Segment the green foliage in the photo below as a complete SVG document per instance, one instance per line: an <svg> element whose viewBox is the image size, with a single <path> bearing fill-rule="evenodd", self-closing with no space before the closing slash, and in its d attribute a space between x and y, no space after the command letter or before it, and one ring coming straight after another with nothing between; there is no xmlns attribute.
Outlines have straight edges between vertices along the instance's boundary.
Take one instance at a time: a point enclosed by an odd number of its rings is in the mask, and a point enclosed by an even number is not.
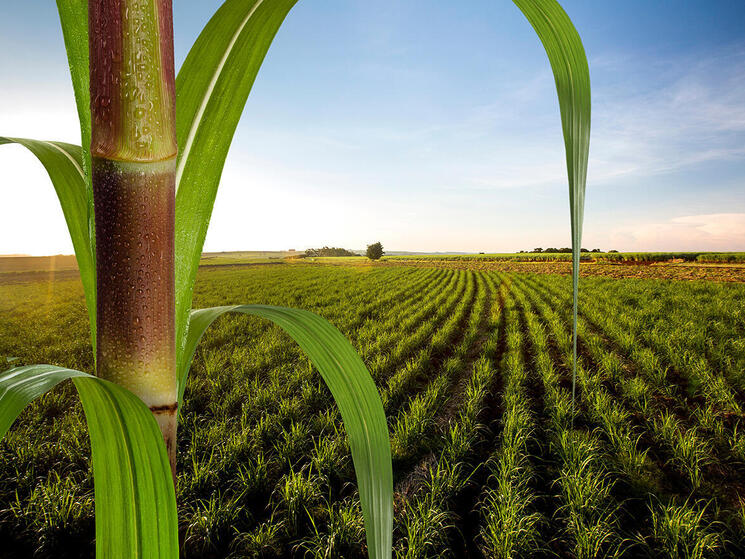
<svg viewBox="0 0 745 559"><path fill-rule="evenodd" d="M16 143L24 146L35 155L44 166L51 179L61 206L72 241L83 286L88 310L90 334L93 346L95 349L96 323L96 285L95 248L92 244L93 239L89 226L90 197L84 170L84 156L80 147L64 143L0 137L0 144Z"/></svg>
<svg viewBox="0 0 745 559"><path fill-rule="evenodd" d="M522 356L523 335L516 327L517 311L514 299L506 302L503 312L507 327L507 348L502 365L507 375L503 397L502 433L499 449L488 463L491 482L484 495L482 505L481 546L485 556L503 558L527 556L539 550L541 546L539 529L543 519L542 515L533 508L536 497L531 481L533 470L528 447L535 433L535 424L529 409L526 392L527 376Z"/></svg>
<svg viewBox="0 0 745 559"><path fill-rule="evenodd" d="M320 532L314 523L314 533L311 538L301 543L298 548L305 550L305 556L317 559L324 559L352 557L360 556L359 542L364 538L364 529L362 521L362 516L355 502L346 501L324 506L326 519L326 529Z"/></svg>
<svg viewBox="0 0 745 559"><path fill-rule="evenodd" d="M300 346L320 373L330 390L341 412L353 457L368 536L368 546L371 557L382 557L391 549L392 511L392 475L387 423L377 390L363 362L344 336L326 320L308 311L261 305L244 305L202 309L192 312L188 339L185 348L188 357L179 373L179 400L182 401L190 364L197 346L205 330L219 317L228 312L244 313L267 319L282 327ZM285 440L285 448L292 438L290 434Z"/></svg>
<svg viewBox="0 0 745 559"><path fill-rule="evenodd" d="M391 556L392 486L387 428L378 394L362 361L338 331L326 321L307 312L264 306L223 307L191 313L195 277L225 158L248 95L271 42L296 0L226 0L198 37L176 80L176 119L179 150L176 173L176 322L177 364L181 398L196 345L206 327L219 315L230 310L263 316L279 324L295 338L328 383L344 418L357 473L364 516L368 527L368 550L371 557ZM76 382L87 416L97 418L89 424L96 481L98 554L103 557L170 557L177 553L175 534L176 513L172 487L165 479L162 442L153 433L154 419L142 419L143 404L120 388L79 378ZM95 255L90 174L90 114L88 103L87 19L84 1L58 2L80 121L83 150L57 143L0 139L0 143L17 141L36 154L48 170L64 211L80 267L95 348ZM573 362L576 366L576 339L578 272L590 122L590 84L584 49L570 19L555 0L514 0L543 41L556 80L566 151L572 226L575 349ZM472 328L447 364L438 387L402 424L399 439L405 441L427 432L426 415L437 408L447 383L456 376L478 331L478 319L472 318ZM199 520L190 525L189 537L200 539L205 549L213 547L213 534L219 534L235 519L232 500L228 511L214 496L200 502ZM421 556L443 534L413 529L423 520L429 527L447 521L448 516L424 501L410 510L408 557ZM12 400L2 434L27 403L23 390L33 398L50 388L48 381L8 387L1 397ZM454 317L436 335L432 344L435 352L443 352L463 323ZM368 258L379 259L384 253L379 242L367 250ZM469 278L468 297L473 297L473 278ZM42 376L50 371L36 369Z"/></svg>
<svg viewBox="0 0 745 559"><path fill-rule="evenodd" d="M377 260L381 258L384 254L383 245L379 242L377 242L367 246L366 253L366 257L371 260Z"/></svg>
<svg viewBox="0 0 745 559"><path fill-rule="evenodd" d="M709 453L695 497L713 501L701 521L707 532L719 535L720 546L710 556L738 556L736 523L740 505L730 489L741 476L742 421L717 405L707 406L714 394L689 392L689 376L718 374L732 391L745 356L739 324L745 285L696 282L622 281L587 277L579 331L583 357L578 374L578 406L572 415L569 361L560 348L570 348L571 298L569 277L410 267L321 266L302 264L203 268L198 275L195 302L202 307L226 304L235 299L296 306L324 316L358 347L380 391L390 395L384 408L391 429L419 397L445 382L435 413L422 415L428 440L396 466L394 546L404 552L409 525L435 536L423 556L437 557L463 551L467 537L475 554L486 542L481 536L493 522L508 549L527 549L538 556L547 549L569 556L603 541L600 555L613 556L639 533L645 541L624 554L668 557L664 541L653 536L652 512L643 506L649 494L683 503L693 488L667 442L657 437L654 422L668 409L678 432L694 431ZM271 322L228 313L206 331L196 350L180 421L179 498L182 530L190 536L182 551L186 556L281 557L321 553L338 543L344 557L364 556L366 548L362 514L345 427L329 390L294 340ZM19 557L59 557L61 543L91 557L93 481L88 470L89 445L82 411L72 385L66 383L31 404L5 437L0 454L0 500L14 511L0 514L0 530ZM18 356L21 363L51 361L84 370L91 365L84 297L77 280L17 282L11 273L0 275L0 354ZM318 497L300 518L301 535L292 535L280 489L291 472L311 480ZM595 517L570 495L583 494L600 476L613 486L596 501L608 514ZM639 434L634 460L647 453L636 481L621 466ZM614 341L628 330L644 358L637 362ZM405 510L433 494L427 505L447 516L406 516ZM454 360L464 339L470 338L475 316L478 335L469 352ZM333 509L354 503L357 515L342 522ZM651 364L669 370L661 386L646 371ZM446 328L451 342L434 351L431 339ZM616 376L607 373L604 363L619 361L623 370ZM279 449L294 446L303 436L305 455ZM623 432L635 435L628 448L621 443ZM57 486L57 476L72 483ZM581 467L589 454L592 467Z"/></svg>
<svg viewBox="0 0 745 559"><path fill-rule="evenodd" d="M176 329L178 369L184 383L194 350L193 346L186 350L187 336L198 329L188 330L194 280L222 169L233 134L256 75L276 32L295 1L251 2L227 0L210 21L188 55L177 80L177 131L179 150L176 175ZM390 455L385 421L378 395L366 369L347 342L326 321L316 322L306 316L300 343L304 348L320 345L313 357L325 374L333 365L338 379L331 391L344 391L348 404L342 406L353 441L352 451L360 470L367 469L366 478L360 480L365 517L377 524L369 539L371 556L382 557L390 554L391 492ZM82 2L60 2L59 7L80 117L82 139L85 150L62 144L0 139L0 144L15 141L28 147L45 164L58 193L75 247L87 298L93 343L95 348L95 269L90 188L90 155L87 150L90 136L90 113L88 106L87 10ZM135 557L129 546L165 557L173 553L153 546L159 538L167 537L168 521L160 524L163 535L153 537L147 530L159 528L157 522L129 533L128 545L109 546L107 537L101 537L100 530L111 530L114 522L127 526L138 521L127 515L126 494L121 494L116 514L107 506L98 506L99 553L111 557L114 552ZM107 491L103 485L110 475L126 473L113 468L111 463L98 459L96 491ZM137 477L136 490L154 490L145 477ZM340 338L345 359L329 364L329 359L336 359ZM358 377L348 385L342 375L353 372ZM326 348L314 340L326 336ZM274 318L282 322L281 312L277 310ZM203 327L195 337L199 340ZM171 512L175 522L175 506Z"/></svg>
<svg viewBox="0 0 745 559"><path fill-rule="evenodd" d="M161 433L150 410L135 396L119 386L79 371L46 365L36 365L12 369L0 374L0 439L20 413L31 401L47 392L64 380L73 379L84 408L90 434L93 468L96 473L95 498L98 520L96 527L96 550L99 557L178 558L178 531L173 483Z"/></svg>
<svg viewBox="0 0 745 559"><path fill-rule="evenodd" d="M176 113L178 156L176 179L176 326L179 368L182 369L195 278L223 167L237 124L264 58L282 22L297 0L228 0L223 3L204 28L190 50L176 78Z"/></svg>
<svg viewBox="0 0 745 559"><path fill-rule="evenodd" d="M76 481L68 477L63 479L57 472L53 472L48 478L37 485L30 495L27 503L23 503L17 498L15 503L11 503L12 514L18 519L28 518L35 533L39 534L38 549L45 553L54 554L56 549L68 545L70 541L74 542L83 535L86 518L92 516L93 508L93 498L89 496L79 499L76 494Z"/></svg>
<svg viewBox="0 0 745 559"><path fill-rule="evenodd" d="M405 535L398 553L397 557L409 559L420 559L441 556L448 556L447 550L447 534L452 525L452 518L447 512L442 510L427 497L421 499L417 499L407 504L404 516Z"/></svg>
<svg viewBox="0 0 745 559"><path fill-rule="evenodd" d="M317 249L311 248L307 249L304 253L304 257L343 257L358 256L358 254L343 248L325 246Z"/></svg>
<svg viewBox="0 0 745 559"><path fill-rule="evenodd" d="M716 527L706 520L704 516L708 507L702 502L691 503L686 502L682 505L671 504L655 506L650 504L652 511L652 538L662 545L666 557L677 559L703 559L717 556L717 552L721 549L722 541L720 534L711 529Z"/></svg>
<svg viewBox="0 0 745 559"><path fill-rule="evenodd" d="M552 67L558 95L564 139L569 189L573 271L573 355L572 396L573 402L575 395L577 351L577 319L579 268L590 135L591 115L591 95L589 69L582 41L570 19L556 0L513 0L530 22L542 41Z"/></svg>
<svg viewBox="0 0 745 559"><path fill-rule="evenodd" d="M386 260L393 261L408 261L431 262L435 261L456 262L572 262L572 256L571 251L569 253L555 252L557 253L533 252L524 252L500 254L490 254L486 253L463 255L446 255L436 254L428 255L424 254L408 255L390 255L385 257ZM593 261L592 256L583 254L580 259L583 263Z"/></svg>
<svg viewBox="0 0 745 559"><path fill-rule="evenodd" d="M309 528L313 521L313 509L320 505L320 479L309 470L305 472L295 472L291 470L278 485L278 489L275 495L276 504L273 514L275 518L281 518L284 523L289 534L293 536L300 535Z"/></svg>
<svg viewBox="0 0 745 559"><path fill-rule="evenodd" d="M696 262L709 263L745 263L745 253L739 252L730 252L728 253L707 253L699 254L696 258Z"/></svg>
<svg viewBox="0 0 745 559"><path fill-rule="evenodd" d="M609 253L595 257L601 261L632 264L649 264L657 262L664 262L678 260L689 262L696 261L701 254L696 252L653 252L631 253L611 251Z"/></svg>

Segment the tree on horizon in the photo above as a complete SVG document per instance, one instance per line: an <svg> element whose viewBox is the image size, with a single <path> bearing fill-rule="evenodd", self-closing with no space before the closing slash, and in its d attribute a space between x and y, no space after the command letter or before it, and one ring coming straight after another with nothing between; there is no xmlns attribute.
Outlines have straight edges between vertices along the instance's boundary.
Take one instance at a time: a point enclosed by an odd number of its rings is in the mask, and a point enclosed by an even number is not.
<svg viewBox="0 0 745 559"><path fill-rule="evenodd" d="M383 256L384 252L382 244L380 242L376 242L367 246L366 255L370 260L378 260Z"/></svg>

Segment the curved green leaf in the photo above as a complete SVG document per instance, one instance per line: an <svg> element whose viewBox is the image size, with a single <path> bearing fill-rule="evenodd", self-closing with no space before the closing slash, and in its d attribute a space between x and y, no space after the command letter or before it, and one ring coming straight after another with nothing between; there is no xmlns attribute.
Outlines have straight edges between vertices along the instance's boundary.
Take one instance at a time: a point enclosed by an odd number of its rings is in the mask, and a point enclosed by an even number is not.
<svg viewBox="0 0 745 559"><path fill-rule="evenodd" d="M227 0L212 17L195 42L178 74L176 81L177 140L179 149L176 177L177 198L176 203L176 332L178 359L182 359L196 273L225 159L245 103L270 44L285 17L297 0Z"/></svg>
<svg viewBox="0 0 745 559"><path fill-rule="evenodd" d="M36 156L45 168L52 182L59 200L72 241L82 282L88 310L92 344L95 356L96 336L96 287L95 250L89 230L89 200L84 171L82 165L83 158L81 148L67 143L0 137L0 145L14 143L24 146Z"/></svg>
<svg viewBox="0 0 745 559"><path fill-rule="evenodd" d="M0 374L0 440L25 407L32 401L66 379L73 379L82 401L90 434L95 488L96 528L96 553L98 558L117 559L178 559L178 526L174 486L169 463L160 430L151 412L139 398L120 386L79 371L48 365L35 365L12 369Z"/></svg>
<svg viewBox="0 0 745 559"><path fill-rule="evenodd" d="M185 352L185 358L179 370L179 403L182 399L189 368L197 345L207 327L217 318L227 312L239 312L268 319L283 328L300 346L318 370L329 388L340 411L348 437L357 478L365 523L369 557L377 559L390 558L392 551L392 478L390 444L386 418L377 389L368 370L352 346L336 328L320 316L304 310L260 305L240 305L196 310L192 312Z"/></svg>
<svg viewBox="0 0 745 559"><path fill-rule="evenodd" d="M57 6L65 45L76 104L81 134L82 160L82 166L87 189L89 242L95 259L95 232L90 150L91 132L91 125L89 72L88 0L57 0ZM94 359L95 357L95 339L94 341Z"/></svg>
<svg viewBox="0 0 745 559"><path fill-rule="evenodd" d="M577 339L577 315L580 255L591 123L591 93L589 69L584 48L580 37L569 17L556 0L513 0L529 21L541 40L548 56L555 79L560 109L565 147L569 187L573 270L573 348L572 401L574 405L576 386Z"/></svg>
<svg viewBox="0 0 745 559"><path fill-rule="evenodd" d="M90 184L90 155L91 123L89 81L89 51L88 28L88 0L57 0L58 11L66 49L81 131L81 145L83 149L82 167Z"/></svg>

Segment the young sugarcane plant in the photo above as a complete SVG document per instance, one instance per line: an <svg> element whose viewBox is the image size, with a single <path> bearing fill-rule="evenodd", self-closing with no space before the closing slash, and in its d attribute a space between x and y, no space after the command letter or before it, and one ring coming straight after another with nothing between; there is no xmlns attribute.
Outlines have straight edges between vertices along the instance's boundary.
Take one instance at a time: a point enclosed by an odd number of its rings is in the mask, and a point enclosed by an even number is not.
<svg viewBox="0 0 745 559"><path fill-rule="evenodd" d="M123 386L138 396L151 410L162 432L174 478L176 474L177 383L176 372L174 231L175 227L175 179L177 151L175 121L175 81L170 0L124 2L90 1L89 12L91 140L90 150L95 222L97 326L96 366L97 376Z"/></svg>
<svg viewBox="0 0 745 559"><path fill-rule="evenodd" d="M347 340L327 321L308 311L260 305L237 305L197 310L190 309L196 273L222 169L233 134L262 61L281 23L297 0L226 0L204 28L174 80L171 0L57 0L81 127L81 145L0 137L0 143L19 143L32 151L47 169L59 199L75 250L89 314L96 375L49 365L24 366L0 373L0 438L30 402L66 379L72 379L80 395L89 429L95 488L97 557L113 558L177 558L179 547L175 493L177 416L196 346L207 327L225 312L239 312L272 320L297 341L326 382L339 408L349 440L363 512L369 556L383 559L392 554L392 479L389 436L380 397L366 367ZM589 74L582 44L569 18L555 0L513 0L535 28L546 48L556 81L564 133L570 189L575 302L590 118Z"/></svg>

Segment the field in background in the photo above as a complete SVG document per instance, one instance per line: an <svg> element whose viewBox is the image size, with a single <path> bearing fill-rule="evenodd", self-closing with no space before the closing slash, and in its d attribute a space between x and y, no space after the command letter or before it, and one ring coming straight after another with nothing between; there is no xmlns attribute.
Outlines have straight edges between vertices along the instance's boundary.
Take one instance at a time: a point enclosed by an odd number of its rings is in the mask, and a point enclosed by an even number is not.
<svg viewBox="0 0 745 559"><path fill-rule="evenodd" d="M692 252L644 252L604 253L582 252L580 261L587 262L612 263L636 263L640 264L696 262L701 263L727 263L740 264L745 263L745 253L740 252L720 253ZM506 261L531 262L571 262L572 258L571 253L563 253L544 252L540 253L512 253L490 254L446 255L433 254L409 255L396 255L388 256L387 260L408 261L426 260L457 261L472 260L490 262Z"/></svg>
<svg viewBox="0 0 745 559"><path fill-rule="evenodd" d="M304 252L300 251L236 251L234 252L202 253L200 262L200 266L222 265L226 265L248 263L254 264L263 263L271 263L280 261L291 258L296 258Z"/></svg>
<svg viewBox="0 0 745 559"><path fill-rule="evenodd" d="M712 253L702 252L638 252L634 253L581 253L581 263L628 265L683 266L725 266L735 268L745 267L745 252ZM498 254L394 253L383 257L382 261L399 264L459 262L477 266L490 263L571 263L571 253L504 253ZM312 262L317 263L357 264L370 263L365 256L324 257L305 257L304 251L234 251L230 252L203 253L200 262L200 266L224 266L250 264ZM63 272L77 269L75 257L70 255L35 257L15 255L0 257L0 274L14 272L41 272L50 271Z"/></svg>
<svg viewBox="0 0 745 559"><path fill-rule="evenodd" d="M745 264L745 252L712 253L708 252L645 252L599 253L585 252L581 254L582 262L625 264L679 264L683 263L716 264ZM571 262L571 253L491 253L487 254L407 253L393 252L383 257L383 261L408 262L454 261L473 262ZM255 263L260 260L274 260L289 259L294 260L303 258L303 252L292 252L249 251L241 252L203 253L201 264L213 265L245 263ZM368 260L363 256L352 257L322 257L308 258L309 261L346 261L351 262Z"/></svg>
<svg viewBox="0 0 745 559"><path fill-rule="evenodd" d="M48 271L55 270L60 271L77 270L77 262L75 256L69 255L58 255L38 257L22 256L0 256L0 273L39 271Z"/></svg>
<svg viewBox="0 0 745 559"><path fill-rule="evenodd" d="M515 556L670 556L737 557L745 553L745 344L745 286L736 267L718 281L671 281L596 277L590 270L664 274L682 267L584 264L581 291L576 417L571 409L571 296L567 262L547 263L428 259L369 264L365 259L325 259L268 266L269 256L217 255L199 271L195 307L240 303L278 304L314 310L333 322L356 346L380 388L390 428L396 492L395 546L401 557L492 557L511 550ZM322 557L331 548L342 558L363 556L361 512L356 504L351 461L338 414L320 377L289 338L268 323L239 316L223 318L206 334L198 350L179 427L179 501L184 557ZM0 445L0 535L6 557L93 557L93 493L88 442L73 389L66 385L33 404ZM17 363L51 363L92 370L85 305L78 280L0 273L0 356L19 357ZM690 267L708 273L722 267Z"/></svg>

